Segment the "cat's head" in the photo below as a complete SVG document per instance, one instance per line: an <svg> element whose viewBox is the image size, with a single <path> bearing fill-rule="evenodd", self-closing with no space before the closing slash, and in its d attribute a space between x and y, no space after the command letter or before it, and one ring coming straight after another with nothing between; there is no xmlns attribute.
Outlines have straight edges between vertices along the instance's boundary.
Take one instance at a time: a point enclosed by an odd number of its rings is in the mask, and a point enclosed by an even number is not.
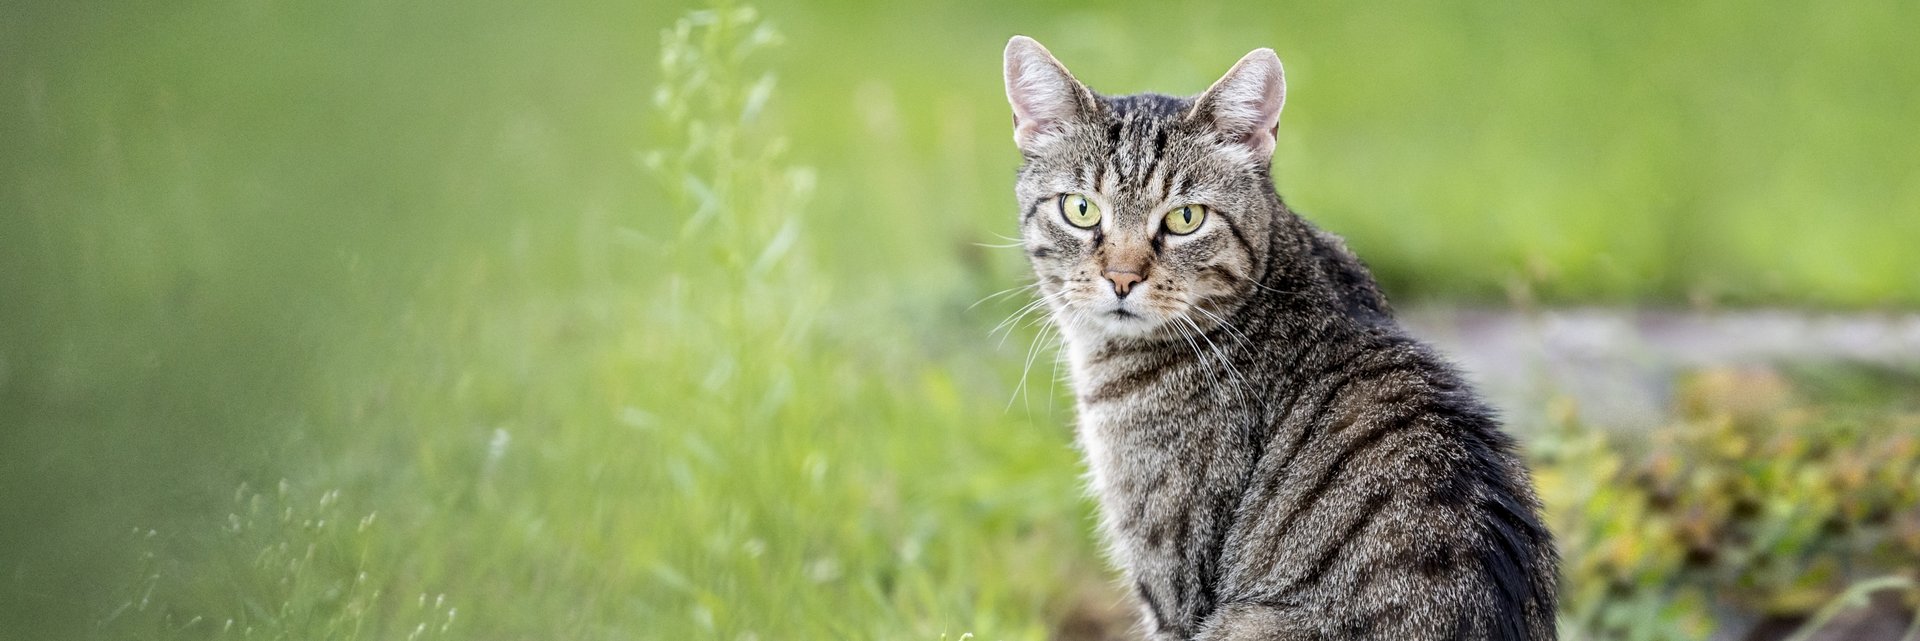
<svg viewBox="0 0 1920 641"><path fill-rule="evenodd" d="M1285 92L1281 62L1270 48L1247 54L1207 91L1191 99L1149 94L1114 97L1098 95L1079 82L1039 42L1017 35L1005 52L1005 81L1014 116L1014 139L1026 160L1017 182L1023 242L1035 270L1041 294L1065 332L1096 337L1177 337L1189 329L1210 328L1254 290L1279 207L1270 182L1269 166Z"/></svg>

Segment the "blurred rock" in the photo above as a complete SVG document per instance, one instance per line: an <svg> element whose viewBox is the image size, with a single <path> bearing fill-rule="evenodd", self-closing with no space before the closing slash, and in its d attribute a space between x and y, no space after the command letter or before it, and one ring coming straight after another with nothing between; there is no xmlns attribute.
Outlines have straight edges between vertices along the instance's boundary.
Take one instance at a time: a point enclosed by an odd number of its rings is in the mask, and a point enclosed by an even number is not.
<svg viewBox="0 0 1920 641"><path fill-rule="evenodd" d="M1839 614L1804 641L1900 641L1913 620L1914 614L1903 605L1899 593L1883 592L1874 596L1869 607L1852 609ZM1724 630L1711 641L1782 641L1790 638L1808 623L1805 618L1767 618L1743 631Z"/></svg>
<svg viewBox="0 0 1920 641"><path fill-rule="evenodd" d="M1777 310L1709 312L1576 309L1529 312L1434 307L1409 309L1400 314L1413 333L1434 343L1469 374L1520 433L1548 421L1542 412L1554 396L1570 396L1582 422L1617 429L1647 429L1660 423L1674 404L1675 379L1684 371L1728 367L1722 373L1703 376L1693 391L1704 396L1678 400L1710 402L1731 410L1752 411L1770 406L1779 387L1763 366L1774 363L1824 361L1896 366L1920 366L1920 313L1831 313Z"/></svg>

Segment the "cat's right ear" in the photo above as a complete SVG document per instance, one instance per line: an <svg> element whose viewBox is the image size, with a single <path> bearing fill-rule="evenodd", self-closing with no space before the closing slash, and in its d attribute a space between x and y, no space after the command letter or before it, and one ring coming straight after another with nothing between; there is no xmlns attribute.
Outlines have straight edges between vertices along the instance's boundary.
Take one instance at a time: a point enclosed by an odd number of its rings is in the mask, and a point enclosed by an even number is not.
<svg viewBox="0 0 1920 641"><path fill-rule="evenodd" d="M1210 88L1195 100L1193 115L1205 118L1228 141L1249 152L1252 158L1264 163L1272 157L1279 118L1285 99L1285 81L1281 61L1273 50L1261 47L1247 54Z"/></svg>
<svg viewBox="0 0 1920 641"><path fill-rule="evenodd" d="M1094 99L1090 90L1080 83L1038 42L1025 36L1014 36L1006 46L1004 71L1007 95L1013 110L1014 138L1017 146L1024 151L1033 152L1052 137L1061 133L1067 125L1084 118L1094 107Z"/></svg>

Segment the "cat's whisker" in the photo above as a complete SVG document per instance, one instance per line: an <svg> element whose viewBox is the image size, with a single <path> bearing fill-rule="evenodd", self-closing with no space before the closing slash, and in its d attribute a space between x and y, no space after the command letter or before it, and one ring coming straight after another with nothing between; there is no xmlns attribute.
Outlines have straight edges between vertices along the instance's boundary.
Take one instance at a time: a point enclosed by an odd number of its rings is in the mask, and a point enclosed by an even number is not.
<svg viewBox="0 0 1920 641"><path fill-rule="evenodd" d="M1080 324L1088 313L1083 310L1070 310L1067 318L1054 323L1055 331L1054 337L1056 348L1049 393L1049 412L1052 412L1052 399L1057 398L1057 393L1053 387L1061 381L1060 363L1068 358L1065 350L1066 332L1066 327ZM1070 370L1067 376L1071 376Z"/></svg>
<svg viewBox="0 0 1920 641"><path fill-rule="evenodd" d="M1003 347L1015 329L1031 327L1038 323L1042 323L1046 318L1045 314L1034 318L1033 313L1039 308L1034 308L1008 319L1007 324L1001 336L999 345Z"/></svg>
<svg viewBox="0 0 1920 641"><path fill-rule="evenodd" d="M1209 311L1199 306L1196 305L1188 307L1199 312L1229 331L1243 347L1252 347L1253 342L1240 330L1224 317Z"/></svg>
<svg viewBox="0 0 1920 641"><path fill-rule="evenodd" d="M1018 317L1027 313L1052 300L1066 296L1070 292L1063 290L1053 294L1041 296L1024 305L1008 318L1004 320L993 329L996 331L1002 329L1009 324L1015 321Z"/></svg>
<svg viewBox="0 0 1920 641"><path fill-rule="evenodd" d="M1260 290L1275 294L1286 296L1296 296L1296 292L1290 292L1269 286L1250 276L1239 274L1232 271L1224 270L1218 270L1214 273L1224 273L1231 277L1247 283Z"/></svg>
<svg viewBox="0 0 1920 641"><path fill-rule="evenodd" d="M1064 346L1064 332L1055 324L1055 330L1056 348L1053 361L1053 366L1049 382L1049 400L1048 411L1050 416L1054 410L1053 403L1057 396L1057 388L1060 378L1059 366L1064 357L1064 350L1058 348Z"/></svg>
<svg viewBox="0 0 1920 641"><path fill-rule="evenodd" d="M1185 328L1177 324L1169 324L1168 326L1174 328L1177 332L1189 345L1197 361L1202 367L1204 372L1208 377L1210 385L1218 387L1218 378L1211 367L1206 366L1207 358L1201 353L1198 343L1194 341Z"/></svg>
<svg viewBox="0 0 1920 641"><path fill-rule="evenodd" d="M1184 316L1176 317L1192 328L1209 347L1227 368L1232 377L1239 381L1232 389L1234 396L1244 404L1245 400L1243 390L1251 384L1248 380L1210 338L1191 319Z"/></svg>
<svg viewBox="0 0 1920 641"><path fill-rule="evenodd" d="M989 332L989 336L1004 329L1010 335L1012 328L1016 326L1019 321L1029 314L1051 301L1066 296L1069 292L1064 290L1054 294L1043 296L1023 306L997 325ZM1005 337L1003 335L1002 344L1004 344Z"/></svg>
<svg viewBox="0 0 1920 641"><path fill-rule="evenodd" d="M1007 404L1006 411L1010 411L1014 399L1021 397L1026 388L1026 383L1039 346L1046 340L1048 331L1058 332L1056 325L1049 324L1042 327L1041 331L1036 335L1028 348L1022 371L1015 388ZM1051 411L1051 401L1049 401L1049 411Z"/></svg>
<svg viewBox="0 0 1920 641"><path fill-rule="evenodd" d="M965 310L970 311L981 304L994 299L1003 297L1015 293L1036 288L1040 285L1037 281L1025 285L1004 289L986 296L969 305Z"/></svg>

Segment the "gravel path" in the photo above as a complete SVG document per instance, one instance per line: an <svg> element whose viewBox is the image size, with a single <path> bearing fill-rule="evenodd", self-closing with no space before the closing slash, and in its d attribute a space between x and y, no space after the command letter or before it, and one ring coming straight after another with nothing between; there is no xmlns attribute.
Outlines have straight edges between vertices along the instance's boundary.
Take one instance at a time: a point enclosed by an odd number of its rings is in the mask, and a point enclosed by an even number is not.
<svg viewBox="0 0 1920 641"><path fill-rule="evenodd" d="M1399 314L1413 333L1434 343L1459 364L1521 432L1539 421L1546 397L1561 395L1574 398L1584 421L1617 429L1642 429L1656 424L1665 416L1674 376L1685 370L1712 365L1791 362L1849 362L1904 367L1920 366L1920 313L1824 313L1776 310L1706 312L1646 311L1594 308L1534 312L1425 308Z"/></svg>

